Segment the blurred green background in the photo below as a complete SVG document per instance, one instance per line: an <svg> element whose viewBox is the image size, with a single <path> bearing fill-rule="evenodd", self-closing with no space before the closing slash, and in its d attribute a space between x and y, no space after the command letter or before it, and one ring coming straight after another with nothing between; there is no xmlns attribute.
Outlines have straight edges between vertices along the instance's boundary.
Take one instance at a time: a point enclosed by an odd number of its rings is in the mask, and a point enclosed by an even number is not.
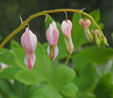
<svg viewBox="0 0 113 98"><path fill-rule="evenodd" d="M110 45L111 46L113 46L111 35L113 31L113 5L113 0L77 0L0 0L0 42L11 32L19 26L21 22L20 21L19 17L21 14L22 19L24 20L31 15L37 12L43 11L46 10L62 8L68 8L79 9L86 8L85 12L90 12L96 9L99 9L101 13L101 22L105 24L104 27L104 33L107 38ZM42 42L46 40L45 37L45 32L44 21L45 17L40 17L35 19L30 22L30 27L33 32L37 34L38 38L38 40ZM55 14L51 14L56 20L61 22L65 17L64 13L59 13ZM20 37L22 33L24 30L21 32L12 39L14 39L20 42ZM69 12L69 17L73 16L70 13Z"/></svg>

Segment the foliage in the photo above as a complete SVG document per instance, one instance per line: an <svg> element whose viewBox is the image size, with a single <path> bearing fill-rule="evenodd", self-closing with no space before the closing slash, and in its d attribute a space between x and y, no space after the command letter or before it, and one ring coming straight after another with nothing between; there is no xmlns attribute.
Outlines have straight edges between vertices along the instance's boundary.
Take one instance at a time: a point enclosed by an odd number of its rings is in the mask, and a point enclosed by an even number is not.
<svg viewBox="0 0 113 98"><path fill-rule="evenodd" d="M73 25L72 36L75 48L75 52L72 54L71 59L69 65L63 63L68 54L66 51L66 47L64 41L64 37L61 31L60 24L61 23L57 22L57 26L60 32L60 36L58 44L59 50L59 54L55 61L51 61L46 51L48 43L38 43L37 48L35 52L36 56L36 61L32 71L30 71L24 63L24 58L25 54L23 48L15 41L14 40L11 42L10 49L0 49L0 63L2 68L2 64L6 64L7 66L6 68L2 69L0 69L0 98L113 98L113 81L112 83L113 75L113 64L111 64L110 66L110 70L107 71L107 73L99 74L99 70L100 66L106 67L105 71L109 66L107 62L111 61L113 63L112 61L113 53L113 49L108 47L100 46L102 47L93 46L95 45L87 47L88 42L86 39L83 29L79 24L79 20L82 16L79 14L74 14L72 18ZM91 13L91 14L96 20L99 24L100 17L100 13L98 10ZM49 16L45 17L47 18L45 22L45 28L47 29L48 25L53 19Z"/></svg>

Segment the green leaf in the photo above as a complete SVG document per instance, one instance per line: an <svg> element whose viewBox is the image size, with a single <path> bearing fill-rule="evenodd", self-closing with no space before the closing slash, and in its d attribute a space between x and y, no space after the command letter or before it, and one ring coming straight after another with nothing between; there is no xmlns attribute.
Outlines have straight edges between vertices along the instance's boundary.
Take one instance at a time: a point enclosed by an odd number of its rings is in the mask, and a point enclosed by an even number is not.
<svg viewBox="0 0 113 98"><path fill-rule="evenodd" d="M36 58L36 62L34 66L33 70L40 72L42 75L42 76L47 78L51 70L51 61L44 47L43 46L43 45L39 44L41 43L38 43L37 48L35 52Z"/></svg>
<svg viewBox="0 0 113 98"><path fill-rule="evenodd" d="M29 84L28 85L39 83L41 81L45 81L43 80L47 79L51 69L51 62L48 55L47 54L47 53L44 47L39 43L38 44L35 53L36 57L36 61L32 71L26 70L21 71L16 74L15 78L19 81L25 84ZM22 62L25 60L23 58L23 61L19 61ZM24 66L26 67L25 64ZM15 48L14 50L16 50ZM19 50L18 51L19 53Z"/></svg>
<svg viewBox="0 0 113 98"><path fill-rule="evenodd" d="M11 98L16 95L16 93L13 87L10 82L2 79L0 79L0 93L1 93L3 98Z"/></svg>
<svg viewBox="0 0 113 98"><path fill-rule="evenodd" d="M54 86L58 91L62 89L62 87L63 87L67 84L71 82L74 78L75 77L75 73L73 69L68 67L65 65L59 65L59 66L53 69L50 75L49 79L51 82L53 86L54 84Z"/></svg>
<svg viewBox="0 0 113 98"><path fill-rule="evenodd" d="M96 77L97 79L96 75L97 76L95 67L94 66L90 64L85 64L87 65L84 64L80 65L80 63L76 64L75 62L74 65L77 70L79 74L78 78L77 76L74 81L78 88L78 91L81 92L89 90L92 90L94 87L96 83ZM79 62L85 63L81 60L78 59L76 59L80 61Z"/></svg>
<svg viewBox="0 0 113 98"><path fill-rule="evenodd" d="M47 85L42 85L44 86L41 86L35 91L34 92L32 96L32 97L29 98L62 98L62 96L57 92L52 89Z"/></svg>
<svg viewBox="0 0 113 98"><path fill-rule="evenodd" d="M25 55L24 49L19 45L19 43L13 40L11 43L11 46L12 52L15 58L15 60L20 68L27 69L27 68L24 63L24 59Z"/></svg>
<svg viewBox="0 0 113 98"><path fill-rule="evenodd" d="M94 91L94 92L96 96L96 98L113 98L113 89L112 76L111 74L107 74L103 76L102 76L99 81Z"/></svg>
<svg viewBox="0 0 113 98"><path fill-rule="evenodd" d="M66 87L65 85L61 91L62 94L68 97L75 97L76 95L76 93L78 89L76 85L72 83L67 84Z"/></svg>
<svg viewBox="0 0 113 98"><path fill-rule="evenodd" d="M38 83L42 81L44 81L44 79L40 73L39 72L35 72L28 70L24 70L26 71L20 71L16 74L15 78L19 81L27 85L30 85Z"/></svg>
<svg viewBox="0 0 113 98"><path fill-rule="evenodd" d="M76 60L76 59L80 59L80 60L85 62L83 63L91 62L89 63L94 63L98 64L103 63L109 60L113 57L113 49L112 48L100 47L95 46L91 46L87 48L86 48L78 53L78 54L75 55L73 59Z"/></svg>
<svg viewBox="0 0 113 98"><path fill-rule="evenodd" d="M96 20L94 21L99 22L100 18L100 10L99 11L98 9L93 11L89 14Z"/></svg>
<svg viewBox="0 0 113 98"><path fill-rule="evenodd" d="M20 44L14 40L12 40L11 43L10 47L12 48L10 49L18 48L22 48Z"/></svg>
<svg viewBox="0 0 113 98"><path fill-rule="evenodd" d="M75 48L76 48L86 43L88 43L87 39L86 38L85 33L82 27L81 25L80 27L79 21L82 17L80 14L74 13L72 20L73 25L72 32L72 38Z"/></svg>
<svg viewBox="0 0 113 98"><path fill-rule="evenodd" d="M10 79L14 79L16 74L20 69L15 67L10 67L12 68L8 67L10 68L6 68L1 71L0 72L0 78Z"/></svg>
<svg viewBox="0 0 113 98"><path fill-rule="evenodd" d="M15 59L13 55L10 50L6 49L0 49L0 62L3 63L7 64L9 66L16 66L17 64L15 61Z"/></svg>
<svg viewBox="0 0 113 98"><path fill-rule="evenodd" d="M92 88L95 84L96 79L97 79L96 77L97 73L96 75L96 70L94 66L91 64L99 64L105 62L111 58L112 58L113 54L113 50L112 48L100 47L92 46L87 48L86 48L77 54L72 57L73 62L76 69L79 75L79 77L77 78L75 78L75 82L78 87L80 91L83 91L87 89Z"/></svg>

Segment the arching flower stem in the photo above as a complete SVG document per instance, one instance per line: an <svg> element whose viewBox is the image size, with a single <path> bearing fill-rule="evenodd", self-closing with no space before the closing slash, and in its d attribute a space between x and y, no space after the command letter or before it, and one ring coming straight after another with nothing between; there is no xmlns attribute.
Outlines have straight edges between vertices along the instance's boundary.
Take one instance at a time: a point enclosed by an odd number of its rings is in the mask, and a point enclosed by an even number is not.
<svg viewBox="0 0 113 98"><path fill-rule="evenodd" d="M24 28L28 23L29 22L33 19L37 17L42 16L47 14L52 13L67 12L72 12L81 14L87 16L97 28L102 34L104 36L102 32L102 31L99 26L96 22L92 16L82 10L74 9L53 9L55 10L50 10L39 12L35 14L34 14L29 17L24 21L23 21L19 27L8 35L3 41L0 45L0 48L3 48L6 43L14 36L19 32L24 29Z"/></svg>

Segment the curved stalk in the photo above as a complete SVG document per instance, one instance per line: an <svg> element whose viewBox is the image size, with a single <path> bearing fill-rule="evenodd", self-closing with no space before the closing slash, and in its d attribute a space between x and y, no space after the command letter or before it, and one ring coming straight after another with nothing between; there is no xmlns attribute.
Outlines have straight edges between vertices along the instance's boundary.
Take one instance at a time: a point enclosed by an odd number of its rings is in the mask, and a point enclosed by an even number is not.
<svg viewBox="0 0 113 98"><path fill-rule="evenodd" d="M55 10L50 10L39 12L35 14L34 14L29 17L24 21L23 21L19 27L8 35L3 41L0 45L0 48L3 48L6 43L14 36L23 29L25 28L23 27L27 26L25 25L29 23L27 22L29 22L33 19L37 17L45 15L50 13L54 13L65 12L72 12L82 14L86 16L90 19L91 19L92 23L97 27L99 31L103 34L102 31L99 26L94 19L94 18L85 12L81 10L73 9L53 9Z"/></svg>

